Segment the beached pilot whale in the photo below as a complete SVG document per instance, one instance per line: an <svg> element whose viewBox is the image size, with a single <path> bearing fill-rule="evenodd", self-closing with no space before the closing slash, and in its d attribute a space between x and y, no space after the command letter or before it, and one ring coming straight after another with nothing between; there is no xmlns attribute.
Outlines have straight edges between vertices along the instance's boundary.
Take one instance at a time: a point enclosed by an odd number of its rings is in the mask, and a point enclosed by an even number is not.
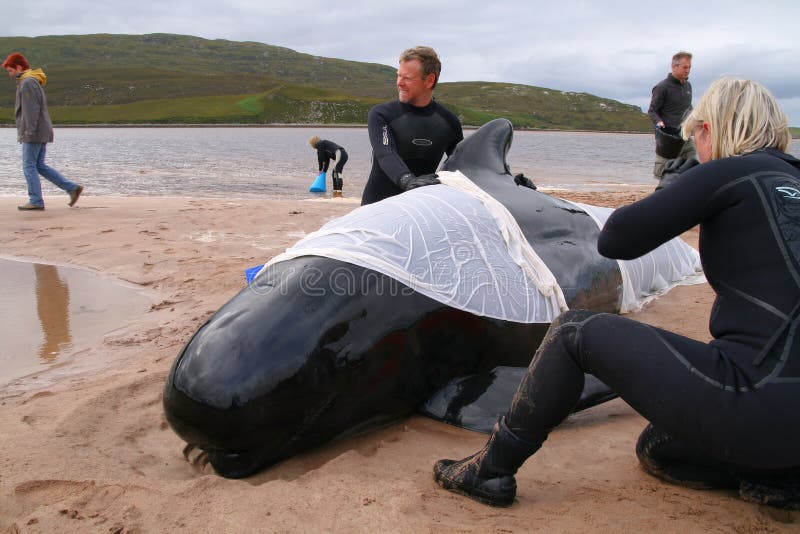
<svg viewBox="0 0 800 534"><path fill-rule="evenodd" d="M488 431L499 413L505 412L523 371L541 341L551 319L568 306L615 312L626 309L626 283L632 274L621 263L601 257L596 250L599 217L573 204L516 184L504 159L512 141L511 123L495 119L463 141L445 165L444 184L424 187L363 207L327 224L266 265L254 280L207 321L180 352L167 378L163 400L166 418L179 437L206 451L215 470L225 477L243 477L290 456L342 436L387 423L416 410L456 425ZM666 286L700 269L696 253L686 245L675 245L689 262L686 274L658 270L643 285ZM580 409L613 397L601 383L589 381ZM663 260L647 257L635 279Z"/></svg>

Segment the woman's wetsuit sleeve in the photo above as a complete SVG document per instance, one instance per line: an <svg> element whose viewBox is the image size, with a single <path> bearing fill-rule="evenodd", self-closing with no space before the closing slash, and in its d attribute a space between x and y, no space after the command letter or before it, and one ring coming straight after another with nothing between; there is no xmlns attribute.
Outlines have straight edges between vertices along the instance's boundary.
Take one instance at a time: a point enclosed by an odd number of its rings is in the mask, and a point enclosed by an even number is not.
<svg viewBox="0 0 800 534"><path fill-rule="evenodd" d="M374 109L369 112L368 119L368 133L373 152L374 157L383 171L392 182L399 186L399 181L400 177L411 172L406 164L398 154L392 131L388 123L380 113Z"/></svg>
<svg viewBox="0 0 800 534"><path fill-rule="evenodd" d="M616 259L632 259L637 258L697 225L706 217L711 207L707 200L717 186L714 180L707 179L701 164L685 172L669 187L657 191L637 202L617 209L610 216L600 234L598 241L598 251L605 257Z"/></svg>

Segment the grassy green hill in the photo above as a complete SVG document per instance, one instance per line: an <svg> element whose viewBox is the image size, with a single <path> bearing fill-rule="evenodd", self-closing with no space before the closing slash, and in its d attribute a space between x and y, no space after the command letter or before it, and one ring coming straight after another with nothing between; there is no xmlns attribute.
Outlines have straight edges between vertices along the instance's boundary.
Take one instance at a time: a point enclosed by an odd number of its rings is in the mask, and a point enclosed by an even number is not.
<svg viewBox="0 0 800 534"><path fill-rule="evenodd" d="M564 92L525 85L481 82L456 82L437 85L437 99L449 106L460 115L464 124L481 124L498 116L508 118L515 126L532 128L631 131L652 131L652 124L648 116L635 106L597 97L586 93Z"/></svg>
<svg viewBox="0 0 800 534"><path fill-rule="evenodd" d="M35 67L42 67L49 77L46 88L53 122L78 124L123 123L364 124L371 105L395 98L395 67L314 56L285 48L252 42L238 42L165 34L133 35L88 35L29 37L0 37L0 52L21 51ZM478 125L497 117L507 117L518 127L564 129L650 131L650 119L637 107L583 93L572 93L514 84L478 82L441 83L436 90L437 99L458 114L465 125ZM0 123L12 123L13 85L9 82L6 90L0 90Z"/></svg>

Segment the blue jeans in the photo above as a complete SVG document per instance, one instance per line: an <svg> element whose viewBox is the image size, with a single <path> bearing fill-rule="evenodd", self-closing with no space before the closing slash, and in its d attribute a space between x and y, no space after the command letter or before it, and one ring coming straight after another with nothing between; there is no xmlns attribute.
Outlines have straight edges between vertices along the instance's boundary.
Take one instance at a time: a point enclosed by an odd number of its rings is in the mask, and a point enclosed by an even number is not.
<svg viewBox="0 0 800 534"><path fill-rule="evenodd" d="M39 177L40 174L55 185L68 193L74 191L78 186L66 178L59 172L55 169L45 164L46 147L46 143L30 143L22 142L22 148L23 170L26 180L30 204L37 206L44 206L41 190L41 183Z"/></svg>

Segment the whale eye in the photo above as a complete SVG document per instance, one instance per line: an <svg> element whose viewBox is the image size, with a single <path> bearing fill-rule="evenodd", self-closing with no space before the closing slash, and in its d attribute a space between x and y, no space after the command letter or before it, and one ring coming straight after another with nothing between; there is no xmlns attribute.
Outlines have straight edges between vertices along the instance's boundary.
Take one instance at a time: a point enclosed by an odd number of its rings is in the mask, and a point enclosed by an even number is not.
<svg viewBox="0 0 800 534"><path fill-rule="evenodd" d="M349 323L345 322L342 322L335 325L325 332L320 341L320 345L325 345L329 343L333 343L338 341L348 333L349 329Z"/></svg>

